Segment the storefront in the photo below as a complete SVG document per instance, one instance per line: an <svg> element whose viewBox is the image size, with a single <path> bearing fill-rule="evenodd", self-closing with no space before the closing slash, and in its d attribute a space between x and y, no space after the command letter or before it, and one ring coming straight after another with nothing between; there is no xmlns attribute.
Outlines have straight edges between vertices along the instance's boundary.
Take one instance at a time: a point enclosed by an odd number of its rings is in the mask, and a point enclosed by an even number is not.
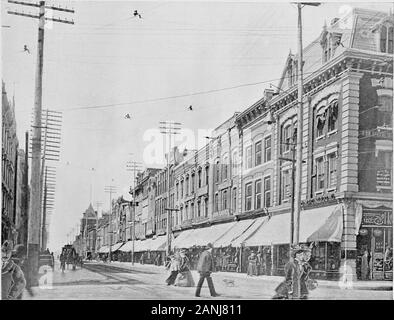
<svg viewBox="0 0 394 320"><path fill-rule="evenodd" d="M367 280L393 280L393 265L392 250L393 237L392 208L382 207L373 208L363 207L362 210L362 216L360 228L357 237L357 261L356 266L358 279Z"/></svg>

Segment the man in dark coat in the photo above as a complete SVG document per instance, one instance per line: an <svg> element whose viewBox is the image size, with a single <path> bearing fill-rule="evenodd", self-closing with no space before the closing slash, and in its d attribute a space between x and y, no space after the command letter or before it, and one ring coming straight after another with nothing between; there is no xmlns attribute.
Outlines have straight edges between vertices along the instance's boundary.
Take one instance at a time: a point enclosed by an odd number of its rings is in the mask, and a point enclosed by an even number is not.
<svg viewBox="0 0 394 320"><path fill-rule="evenodd" d="M198 262L197 269L200 275L200 278L198 282L197 287L195 294L196 297L200 297L201 288L205 279L207 279L208 285L210 292L211 296L216 297L220 295L216 293L211 276L210 276L213 271L214 267L214 263L213 259L212 254L213 245L210 243L208 243L207 248L201 255Z"/></svg>

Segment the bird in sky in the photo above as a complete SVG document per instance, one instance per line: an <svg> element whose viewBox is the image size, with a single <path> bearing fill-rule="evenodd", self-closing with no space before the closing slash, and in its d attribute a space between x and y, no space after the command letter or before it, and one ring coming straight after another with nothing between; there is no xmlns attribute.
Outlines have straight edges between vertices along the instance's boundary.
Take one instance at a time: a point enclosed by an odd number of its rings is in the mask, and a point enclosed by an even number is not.
<svg viewBox="0 0 394 320"><path fill-rule="evenodd" d="M140 14L139 14L137 10L134 10L134 14L133 12L134 17L138 17L137 16L141 19L142 18Z"/></svg>
<svg viewBox="0 0 394 320"><path fill-rule="evenodd" d="M191 111L193 111L193 108L191 104L188 109Z"/></svg>
<svg viewBox="0 0 394 320"><path fill-rule="evenodd" d="M24 52L26 52L30 54L30 50L28 49L27 45L24 45Z"/></svg>
<svg viewBox="0 0 394 320"><path fill-rule="evenodd" d="M128 112L125 116L125 119L131 119L131 117L129 113Z"/></svg>

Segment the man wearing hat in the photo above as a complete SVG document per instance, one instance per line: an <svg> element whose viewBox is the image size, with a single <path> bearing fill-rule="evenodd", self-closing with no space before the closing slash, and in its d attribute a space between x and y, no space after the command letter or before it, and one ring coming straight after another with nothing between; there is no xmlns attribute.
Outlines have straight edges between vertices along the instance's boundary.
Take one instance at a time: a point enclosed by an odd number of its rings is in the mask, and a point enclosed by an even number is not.
<svg viewBox="0 0 394 320"><path fill-rule="evenodd" d="M200 276L195 294L196 297L200 297L201 288L205 279L207 279L208 285L210 292L211 296L216 297L220 295L216 293L211 276L210 276L213 271L213 266L214 266L212 254L213 246L211 243L208 243L206 250L202 253L199 259L197 267L197 271L199 272Z"/></svg>
<svg viewBox="0 0 394 320"><path fill-rule="evenodd" d="M2 246L2 300L8 300L21 299L22 293L26 286L26 281L22 270L18 262L23 262L25 255L25 251L24 246L20 245L15 246L14 250L12 253L10 244L7 240Z"/></svg>

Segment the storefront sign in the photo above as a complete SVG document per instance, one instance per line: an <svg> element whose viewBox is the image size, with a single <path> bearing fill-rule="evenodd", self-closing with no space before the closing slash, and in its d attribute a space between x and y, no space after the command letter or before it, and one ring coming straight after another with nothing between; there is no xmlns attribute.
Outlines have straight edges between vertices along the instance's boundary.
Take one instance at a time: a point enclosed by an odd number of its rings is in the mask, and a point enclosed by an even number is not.
<svg viewBox="0 0 394 320"><path fill-rule="evenodd" d="M379 128L379 129L362 130L360 131L360 135L363 137L372 137L377 138L392 139L393 135L391 130L387 130Z"/></svg>
<svg viewBox="0 0 394 320"><path fill-rule="evenodd" d="M392 226L392 211L373 210L371 209L363 209L362 224L362 225L381 226Z"/></svg>
<svg viewBox="0 0 394 320"><path fill-rule="evenodd" d="M376 176L376 182L377 186L386 187L391 187L391 170L389 169L377 169Z"/></svg>

